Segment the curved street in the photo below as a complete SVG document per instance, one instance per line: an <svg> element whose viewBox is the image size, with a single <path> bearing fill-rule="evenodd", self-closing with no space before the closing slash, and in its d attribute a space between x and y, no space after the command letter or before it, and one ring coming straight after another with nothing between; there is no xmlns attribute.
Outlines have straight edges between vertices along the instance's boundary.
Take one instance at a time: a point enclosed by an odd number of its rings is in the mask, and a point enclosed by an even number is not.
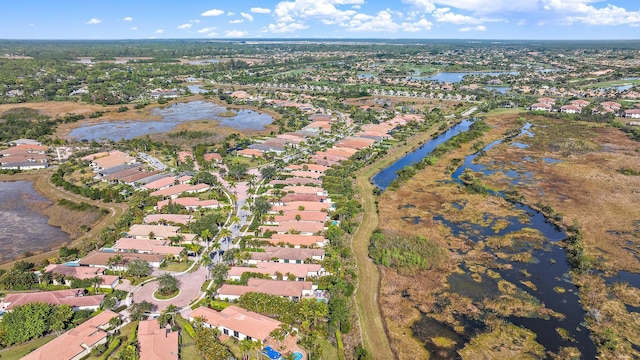
<svg viewBox="0 0 640 360"><path fill-rule="evenodd" d="M200 290L201 286L207 278L207 269L201 266L197 270L180 275L175 276L180 282L180 294L174 298L166 300L161 300L155 299L153 295L158 288L158 284L155 280L141 286L137 286L133 292L133 301L137 303L146 301L154 305L152 312L158 313L165 309L171 304L181 308L188 306L192 301L200 296Z"/></svg>

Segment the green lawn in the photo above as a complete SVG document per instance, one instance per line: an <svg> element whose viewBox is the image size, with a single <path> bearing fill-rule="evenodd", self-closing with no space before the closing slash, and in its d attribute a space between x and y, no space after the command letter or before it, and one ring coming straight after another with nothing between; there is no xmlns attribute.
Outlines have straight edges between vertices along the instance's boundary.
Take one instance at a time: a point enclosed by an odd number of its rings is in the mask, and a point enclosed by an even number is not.
<svg viewBox="0 0 640 360"><path fill-rule="evenodd" d="M630 84L636 85L640 84L640 79L630 79L628 80L617 80L611 81L601 82L590 84L585 87L590 88L602 88L618 86L627 85L632 85Z"/></svg>
<svg viewBox="0 0 640 360"><path fill-rule="evenodd" d="M179 262L175 262L167 263L169 264L165 267L160 268L165 271L169 271L180 272L185 271L190 267L193 262L194 261L191 260L187 261Z"/></svg>
<svg viewBox="0 0 640 360"><path fill-rule="evenodd" d="M14 346L10 348L0 351L0 358L3 360L7 359L12 360L16 360L21 358L26 355L32 351L45 344L57 337L54 333L29 342Z"/></svg>
<svg viewBox="0 0 640 360"><path fill-rule="evenodd" d="M202 359L196 348L194 340L184 329L184 324L189 322L181 316L177 314L175 318L177 325L181 328L180 334L181 338L180 357L182 359Z"/></svg>

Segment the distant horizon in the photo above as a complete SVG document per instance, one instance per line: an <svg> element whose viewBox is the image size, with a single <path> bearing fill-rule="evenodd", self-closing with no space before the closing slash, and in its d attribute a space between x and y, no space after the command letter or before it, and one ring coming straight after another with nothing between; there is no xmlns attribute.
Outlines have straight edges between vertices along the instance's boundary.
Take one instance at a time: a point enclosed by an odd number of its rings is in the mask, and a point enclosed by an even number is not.
<svg viewBox="0 0 640 360"><path fill-rule="evenodd" d="M179 4L171 2L144 0L133 1L113 0L107 2L22 0L5 3L0 18L0 38L8 40L105 40L182 39L408 39L541 40L637 40L640 26L640 10L637 0L375 0L248 0L224 3L201 0L194 0Z"/></svg>
<svg viewBox="0 0 640 360"><path fill-rule="evenodd" d="M150 39L136 38L88 39L76 38L62 39L31 38L27 39L0 38L0 42L38 41L65 42L63 41L76 42L97 42L138 41L142 42L147 41L153 42L170 41L187 41L210 42L239 42L254 41L258 42L263 41L285 41L289 42L302 41L333 41L344 42L351 41L355 42L382 41L388 42L393 41L406 41L410 42L429 41L453 41L476 42L517 42L521 41L528 42L568 42L572 41L579 42L606 42L610 41L621 42L633 42L640 41L640 37L627 39L623 38L591 39L553 39L531 38L488 38L484 39L468 38L380 38L371 37L369 38L364 37L360 38L322 38L318 37L298 38L275 37L271 38L262 37L252 38L249 37L245 38L154 38Z"/></svg>

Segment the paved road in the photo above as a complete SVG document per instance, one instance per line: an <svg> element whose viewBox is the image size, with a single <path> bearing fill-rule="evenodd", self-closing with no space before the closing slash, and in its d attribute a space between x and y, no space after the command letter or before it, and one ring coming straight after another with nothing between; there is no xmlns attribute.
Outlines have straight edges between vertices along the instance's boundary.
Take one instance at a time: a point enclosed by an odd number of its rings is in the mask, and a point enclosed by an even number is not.
<svg viewBox="0 0 640 360"><path fill-rule="evenodd" d="M141 287L136 287L133 297L134 302L147 301L155 305L151 312L158 313L160 312L172 304L180 308L187 306L192 300L198 298L200 294L200 289L207 276L207 268L201 268L191 273L187 273L176 277L180 282L180 294L175 298L168 300L159 300L154 298L153 295L158 287L158 283L155 281L148 283Z"/></svg>

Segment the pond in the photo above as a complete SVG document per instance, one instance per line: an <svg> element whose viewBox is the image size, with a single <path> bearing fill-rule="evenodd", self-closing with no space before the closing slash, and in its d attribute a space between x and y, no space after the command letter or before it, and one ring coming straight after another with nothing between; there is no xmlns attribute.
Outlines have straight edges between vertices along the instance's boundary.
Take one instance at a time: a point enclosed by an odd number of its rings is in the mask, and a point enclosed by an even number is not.
<svg viewBox="0 0 640 360"><path fill-rule="evenodd" d="M500 251L529 252L532 260L528 262L513 261L508 257L499 257L497 251L489 246L482 247L483 251L489 253L496 263L495 271L504 279L531 295L547 308L563 315L561 319L553 317L547 319L510 316L503 320L528 329L537 335L537 341L549 351L557 352L563 347L577 347L583 358L595 358L597 353L596 346L590 338L590 331L583 325L585 321L585 312L579 300L578 288L571 283L569 274L570 268L566 258L565 250L557 243L566 237L565 233L550 222L539 212L524 204L514 203L513 210L522 215L490 220L490 214L485 214L485 225L462 221L449 221L443 216L434 216L434 220L440 221L449 228L454 236L469 239L474 242L485 241L491 236L508 236L522 230L535 231L541 236L542 244L529 243L526 239L517 241L511 250L500 249ZM467 130L470 122L453 127L448 131L428 142L420 149L406 156L372 178L373 182L383 190L387 187L396 171L423 158L438 145L457 134ZM504 140L496 140L486 146L480 151L465 158L461 166L452 173L452 181L462 185L460 177L467 169L487 176L497 172L509 172L516 182L527 176L509 168L496 169L494 163L491 169L475 161L478 156L485 154ZM487 284L480 283L475 287L468 285L473 283L463 276L454 275L449 278L450 291L474 298L485 295L479 288L491 289ZM433 327L433 322L424 318L413 326L414 336L421 338L425 330L421 326ZM530 124L525 124L518 137L535 136L530 130ZM494 227L497 221L504 221L508 224L496 232ZM570 338L564 338L558 334L558 328L567 333ZM490 196L504 196L501 192L490 191ZM452 340L457 342L461 339L453 336ZM490 296L491 291L487 291L486 296ZM464 334L466 342L469 334ZM523 284L534 284L527 287Z"/></svg>
<svg viewBox="0 0 640 360"><path fill-rule="evenodd" d="M265 126L272 123L273 118L267 114L245 109L233 109L236 115L231 117L224 117L219 115L226 111L226 107L210 102L199 100L183 103L175 103L163 108L153 108L151 116L160 116L161 120L146 121L142 120L112 121L104 121L97 123L90 123L73 129L68 136L72 138L100 141L104 139L116 141L122 139L130 139L154 133L158 133L171 131L177 125L191 121L206 120L218 120L219 126L232 128L238 130L263 130Z"/></svg>
<svg viewBox="0 0 640 360"><path fill-rule="evenodd" d="M407 79L409 80L436 81L444 83L454 83L461 82L465 76L471 75L476 76L491 76L495 77L501 75L519 75L519 72L515 71L506 71L502 72L441 72L433 76L429 77L411 77Z"/></svg>
<svg viewBox="0 0 640 360"><path fill-rule="evenodd" d="M0 217L2 221L2 230L0 234L0 261L4 262L12 260L26 252L32 252L51 249L70 241L69 235L62 231L59 227L55 227L48 224L48 218L39 211L51 205L51 201L37 193L30 181L16 181L12 182L0 182Z"/></svg>

